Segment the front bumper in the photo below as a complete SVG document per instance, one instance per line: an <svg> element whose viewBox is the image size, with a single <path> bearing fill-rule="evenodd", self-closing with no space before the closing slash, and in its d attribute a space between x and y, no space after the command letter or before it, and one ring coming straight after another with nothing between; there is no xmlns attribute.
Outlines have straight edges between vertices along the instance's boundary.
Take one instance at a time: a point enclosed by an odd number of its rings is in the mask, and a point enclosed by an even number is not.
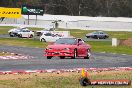
<svg viewBox="0 0 132 88"><path fill-rule="evenodd" d="M70 57L74 56L74 50L44 50L44 56L63 56Z"/></svg>

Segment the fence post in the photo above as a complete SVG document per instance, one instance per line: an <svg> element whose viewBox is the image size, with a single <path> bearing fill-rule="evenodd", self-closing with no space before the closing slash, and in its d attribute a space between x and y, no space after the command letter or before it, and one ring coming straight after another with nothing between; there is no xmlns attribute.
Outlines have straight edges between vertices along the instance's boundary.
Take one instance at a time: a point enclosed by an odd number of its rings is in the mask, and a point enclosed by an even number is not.
<svg viewBox="0 0 132 88"><path fill-rule="evenodd" d="M117 38L112 38L112 46L113 46L117 47L119 44L119 42Z"/></svg>

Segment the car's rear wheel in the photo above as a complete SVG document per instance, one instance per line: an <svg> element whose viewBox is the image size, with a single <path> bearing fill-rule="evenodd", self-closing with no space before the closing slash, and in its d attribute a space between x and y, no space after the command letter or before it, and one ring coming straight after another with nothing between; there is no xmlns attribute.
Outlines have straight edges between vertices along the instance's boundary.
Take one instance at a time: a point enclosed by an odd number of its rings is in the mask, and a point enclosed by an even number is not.
<svg viewBox="0 0 132 88"><path fill-rule="evenodd" d="M47 59L51 59L53 57L51 56L47 56Z"/></svg>
<svg viewBox="0 0 132 88"><path fill-rule="evenodd" d="M64 59L66 57L64 56L60 56L60 59Z"/></svg>
<svg viewBox="0 0 132 88"><path fill-rule="evenodd" d="M31 33L30 38L33 38L33 35Z"/></svg>
<svg viewBox="0 0 132 88"><path fill-rule="evenodd" d="M91 52L89 48L87 51L87 56L83 58L85 59L89 59L91 54Z"/></svg>
<svg viewBox="0 0 132 88"><path fill-rule="evenodd" d="M77 49L74 49L74 56L71 58L74 59L77 57Z"/></svg>
<svg viewBox="0 0 132 88"><path fill-rule="evenodd" d="M85 36L88 38L90 38L90 36Z"/></svg>
<svg viewBox="0 0 132 88"><path fill-rule="evenodd" d="M41 42L45 42L47 41L43 38L42 37Z"/></svg>

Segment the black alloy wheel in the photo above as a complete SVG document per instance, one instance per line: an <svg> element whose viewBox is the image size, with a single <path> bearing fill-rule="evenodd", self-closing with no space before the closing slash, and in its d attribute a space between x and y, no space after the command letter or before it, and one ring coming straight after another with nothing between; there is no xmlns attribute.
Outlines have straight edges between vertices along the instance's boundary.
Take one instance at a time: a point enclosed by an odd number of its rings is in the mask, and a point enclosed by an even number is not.
<svg viewBox="0 0 132 88"><path fill-rule="evenodd" d="M53 57L51 56L47 56L47 59L51 59Z"/></svg>

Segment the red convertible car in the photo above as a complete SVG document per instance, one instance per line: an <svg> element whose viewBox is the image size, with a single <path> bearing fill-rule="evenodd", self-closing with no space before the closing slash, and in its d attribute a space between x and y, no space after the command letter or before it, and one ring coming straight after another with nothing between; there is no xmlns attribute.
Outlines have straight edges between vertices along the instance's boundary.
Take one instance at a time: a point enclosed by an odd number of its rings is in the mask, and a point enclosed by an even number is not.
<svg viewBox="0 0 132 88"><path fill-rule="evenodd" d="M47 56L47 59L50 59L54 56L58 56L62 59L66 57L76 58L77 57L84 57L85 59L89 59L91 53L90 52L91 46L85 43L82 39L78 38L62 38L58 39L55 43L52 44L47 46L47 47L44 51L44 56Z"/></svg>

